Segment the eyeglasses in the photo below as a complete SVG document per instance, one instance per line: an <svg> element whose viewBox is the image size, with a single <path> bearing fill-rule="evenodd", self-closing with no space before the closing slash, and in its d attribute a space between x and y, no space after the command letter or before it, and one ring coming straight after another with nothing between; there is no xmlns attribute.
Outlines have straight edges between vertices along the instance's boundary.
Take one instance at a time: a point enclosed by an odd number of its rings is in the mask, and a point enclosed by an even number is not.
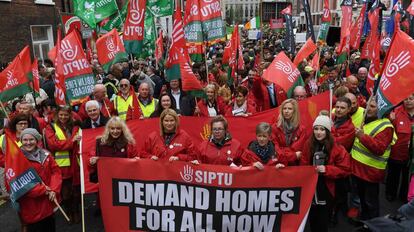
<svg viewBox="0 0 414 232"><path fill-rule="evenodd" d="M120 84L120 86L121 88L126 87L128 87L128 84Z"/></svg>
<svg viewBox="0 0 414 232"><path fill-rule="evenodd" d="M212 131L223 131L226 129L222 128L212 128Z"/></svg>

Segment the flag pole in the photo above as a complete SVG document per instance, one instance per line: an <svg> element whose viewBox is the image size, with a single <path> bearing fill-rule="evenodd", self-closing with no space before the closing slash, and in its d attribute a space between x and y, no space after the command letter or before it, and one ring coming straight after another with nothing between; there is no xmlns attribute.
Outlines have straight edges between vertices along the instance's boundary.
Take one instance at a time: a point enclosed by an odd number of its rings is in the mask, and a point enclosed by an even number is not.
<svg viewBox="0 0 414 232"><path fill-rule="evenodd" d="M65 218L68 222L70 221L69 217L67 215L60 205L57 201L56 197L54 200L54 202Z"/></svg>
<svg viewBox="0 0 414 232"><path fill-rule="evenodd" d="M6 117L7 117L7 118L10 123L10 119L8 114L2 102L0 102L1 107L3 111L4 112Z"/></svg>
<svg viewBox="0 0 414 232"><path fill-rule="evenodd" d="M262 4L263 2L264 1L260 0L259 4L260 10L259 14L260 20L260 30L261 34L260 39L260 54L262 62L263 60L263 56L264 58L263 53L264 53L263 48L263 34L264 36L263 27L263 18L262 20L263 12L263 8Z"/></svg>
<svg viewBox="0 0 414 232"><path fill-rule="evenodd" d="M80 130L79 133L81 137L81 139L79 143L79 158L80 172L81 190L81 210L82 228L82 232L85 232L85 212L84 203L85 185L83 164L82 147L82 140L83 142L82 134L82 130ZM106 105L103 106L108 110L106 107Z"/></svg>
<svg viewBox="0 0 414 232"><path fill-rule="evenodd" d="M208 77L209 73L207 59L208 58L207 53L208 50L207 47L208 42L205 42L205 50L204 52L205 58L206 74L207 83L210 84L209 79L209 75Z"/></svg>

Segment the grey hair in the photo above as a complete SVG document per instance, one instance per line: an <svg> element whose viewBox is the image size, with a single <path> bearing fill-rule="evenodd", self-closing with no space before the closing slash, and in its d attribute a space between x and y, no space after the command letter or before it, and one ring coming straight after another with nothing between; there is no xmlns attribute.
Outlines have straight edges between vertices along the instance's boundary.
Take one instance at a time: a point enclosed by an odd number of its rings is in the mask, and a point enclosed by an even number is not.
<svg viewBox="0 0 414 232"><path fill-rule="evenodd" d="M96 106L100 111L101 108L100 103L99 105L98 101L94 100L89 100L87 103L86 101L85 108L87 111L88 107L92 106Z"/></svg>
<svg viewBox="0 0 414 232"><path fill-rule="evenodd" d="M269 123L265 122L263 122L259 123L256 127L256 134L266 133L267 134L271 135L272 131L271 125Z"/></svg>

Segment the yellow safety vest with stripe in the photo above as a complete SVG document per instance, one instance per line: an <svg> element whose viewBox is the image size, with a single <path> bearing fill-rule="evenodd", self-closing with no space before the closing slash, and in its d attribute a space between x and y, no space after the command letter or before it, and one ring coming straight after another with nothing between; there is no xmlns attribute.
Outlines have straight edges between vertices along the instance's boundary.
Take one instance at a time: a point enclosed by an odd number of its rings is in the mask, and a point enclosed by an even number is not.
<svg viewBox="0 0 414 232"><path fill-rule="evenodd" d="M59 167L67 167L71 165L70 156L69 151L56 151L54 155L55 160ZM65 134L59 126L54 123L52 125L54 129L56 136L58 139L59 140L66 140L66 138Z"/></svg>
<svg viewBox="0 0 414 232"><path fill-rule="evenodd" d="M351 152L352 158L368 166L378 169L385 170L387 163L387 161L390 155L391 146L394 145L397 139L397 136L394 130L393 134L393 138L391 144L387 148L384 153L380 156L375 155L369 150L360 142L358 138L355 138L354 144ZM364 133L372 137L376 136L378 134L384 130L389 127L393 128L393 126L389 120L390 119L378 119L363 126Z"/></svg>
<svg viewBox="0 0 414 232"><path fill-rule="evenodd" d="M109 81L104 84L104 85L107 89L109 85L114 91L114 94L117 94L118 92L118 88L114 85L116 84L114 84L110 81Z"/></svg>
<svg viewBox="0 0 414 232"><path fill-rule="evenodd" d="M117 95L114 100L114 107L117 112L119 117L124 120L126 120L127 113L128 109L131 105L132 108L132 99L133 101L132 95L129 95L127 99L125 99L121 96Z"/></svg>
<svg viewBox="0 0 414 232"><path fill-rule="evenodd" d="M5 138L5 135L4 134L0 136L0 142L1 146L0 148L2 151L5 156L6 151L5 153L5 148L6 144L4 143L6 142L4 138ZM16 141L16 142L18 146L19 147L23 146L22 145L21 141Z"/></svg>
<svg viewBox="0 0 414 232"><path fill-rule="evenodd" d="M358 107L357 111L351 116L351 119L355 127L360 128L360 125L361 127L363 120L364 122L364 111L365 109L361 107Z"/></svg>
<svg viewBox="0 0 414 232"><path fill-rule="evenodd" d="M138 101L143 115L145 118L149 118L154 111L158 101L156 100L158 99L153 98L150 104L146 105L146 106L141 103L141 101Z"/></svg>

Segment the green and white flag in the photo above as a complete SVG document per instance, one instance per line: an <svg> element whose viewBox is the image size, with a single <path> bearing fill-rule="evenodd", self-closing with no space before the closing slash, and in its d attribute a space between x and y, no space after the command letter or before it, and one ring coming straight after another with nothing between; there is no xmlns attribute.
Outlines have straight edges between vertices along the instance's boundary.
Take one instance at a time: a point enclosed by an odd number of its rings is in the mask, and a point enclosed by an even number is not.
<svg viewBox="0 0 414 232"><path fill-rule="evenodd" d="M261 17L257 16L255 17L254 17L248 22L244 25L244 29L248 30L252 29L256 29L260 28L260 18Z"/></svg>
<svg viewBox="0 0 414 232"><path fill-rule="evenodd" d="M127 0L119 13L117 13L111 16L108 22L107 21L103 27L101 28L109 32L110 31L115 28L119 31L123 30L122 29L123 21L124 23L127 15L128 4L128 0Z"/></svg>
<svg viewBox="0 0 414 232"><path fill-rule="evenodd" d="M146 4L147 10L149 10L155 17L159 17L172 15L173 11L173 1L171 0L147 0L147 6Z"/></svg>
<svg viewBox="0 0 414 232"><path fill-rule="evenodd" d="M119 10L115 0L73 0L74 8L74 12L76 16L77 16L90 26L92 28L96 28L96 24L106 18L112 15Z"/></svg>
<svg viewBox="0 0 414 232"><path fill-rule="evenodd" d="M156 38L156 29L154 21L154 17L151 12L147 11L145 16L144 25L144 29L145 31L143 43L144 43L142 52L140 56L141 58L145 58L154 54Z"/></svg>

